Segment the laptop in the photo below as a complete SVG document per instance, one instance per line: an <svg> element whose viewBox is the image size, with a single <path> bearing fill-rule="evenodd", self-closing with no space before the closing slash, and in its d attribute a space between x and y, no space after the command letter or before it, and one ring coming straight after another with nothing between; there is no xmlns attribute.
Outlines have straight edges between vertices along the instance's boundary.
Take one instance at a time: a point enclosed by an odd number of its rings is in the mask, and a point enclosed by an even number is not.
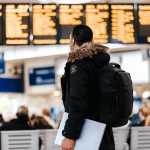
<svg viewBox="0 0 150 150"><path fill-rule="evenodd" d="M101 123L87 119L86 118L79 138L79 139L76 140L75 145L75 149L73 150L99 150L100 144L102 140L103 136L106 126L106 124ZM60 146L61 146L62 142L65 137L62 135L62 131L64 130L65 123L68 118L68 113L64 113L62 118L61 123L56 136L55 143L56 144Z"/></svg>

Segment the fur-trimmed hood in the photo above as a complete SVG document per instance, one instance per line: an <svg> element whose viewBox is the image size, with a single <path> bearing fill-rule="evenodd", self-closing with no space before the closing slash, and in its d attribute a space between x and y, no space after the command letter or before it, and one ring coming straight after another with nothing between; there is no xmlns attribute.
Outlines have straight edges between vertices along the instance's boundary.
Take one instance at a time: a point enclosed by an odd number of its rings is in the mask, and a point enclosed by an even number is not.
<svg viewBox="0 0 150 150"><path fill-rule="evenodd" d="M107 52L109 48L99 44L96 44L92 42L88 42L88 43L83 44L79 49L74 52L71 52L69 53L68 62L73 62L77 60L81 60L88 57L91 58L93 58L96 63L109 63L110 59L110 55Z"/></svg>

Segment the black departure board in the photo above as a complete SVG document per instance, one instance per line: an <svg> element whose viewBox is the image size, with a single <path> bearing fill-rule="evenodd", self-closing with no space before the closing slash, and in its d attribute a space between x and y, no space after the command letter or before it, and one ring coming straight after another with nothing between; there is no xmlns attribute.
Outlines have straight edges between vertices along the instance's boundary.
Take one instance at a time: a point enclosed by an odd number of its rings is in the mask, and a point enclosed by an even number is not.
<svg viewBox="0 0 150 150"><path fill-rule="evenodd" d="M29 5L27 4L7 4L5 7L5 31L6 45L25 45L29 44L29 35L30 23L29 19L30 14L29 13Z"/></svg>
<svg viewBox="0 0 150 150"><path fill-rule="evenodd" d="M138 28L137 37L138 43L150 43L150 4L139 4L138 7L138 18L137 16L138 20Z"/></svg>
<svg viewBox="0 0 150 150"><path fill-rule="evenodd" d="M47 4L43 5L41 4L37 4L32 6L32 20L33 28L32 26L33 34L33 44L56 44L57 42L56 38L57 34L56 23L56 4Z"/></svg>
<svg viewBox="0 0 150 150"><path fill-rule="evenodd" d="M110 43L118 43L131 44L135 43L136 39L135 38L135 24L134 9L134 5L130 4L112 4L111 7L111 36Z"/></svg>
<svg viewBox="0 0 150 150"><path fill-rule="evenodd" d="M75 4L61 4L59 5L51 3L35 4L12 3L10 4L0 4L0 45L40 45L63 44L69 44L70 35L72 28L76 25L85 24L91 27L93 31L93 40L94 42L103 44L108 43L121 43L126 44L145 43L150 43L150 4L142 4L120 3L109 4L107 3L97 3Z"/></svg>
<svg viewBox="0 0 150 150"><path fill-rule="evenodd" d="M3 28L2 24L3 26L2 21L3 12L2 14L3 9L2 11L2 5L0 3L0 43L1 45L3 41L2 40L3 35L2 30L3 32L2 26Z"/></svg>
<svg viewBox="0 0 150 150"><path fill-rule="evenodd" d="M93 41L97 43L108 43L109 37L109 30L108 26L109 22L109 5L107 4L87 4L85 7L85 11L86 25L87 25L92 28L93 34Z"/></svg>
<svg viewBox="0 0 150 150"><path fill-rule="evenodd" d="M73 27L73 26L81 24L83 24L83 5L78 5L74 4L70 5L65 5L61 4L60 6L59 4L59 17L60 33L60 38L59 43L62 44L67 44L69 43L70 33Z"/></svg>

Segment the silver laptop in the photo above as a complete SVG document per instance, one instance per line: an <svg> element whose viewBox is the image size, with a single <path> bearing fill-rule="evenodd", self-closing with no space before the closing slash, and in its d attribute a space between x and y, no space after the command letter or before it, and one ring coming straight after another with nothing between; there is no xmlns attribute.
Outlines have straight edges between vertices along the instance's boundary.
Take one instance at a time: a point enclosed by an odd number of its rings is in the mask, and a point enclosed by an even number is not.
<svg viewBox="0 0 150 150"><path fill-rule="evenodd" d="M77 138L75 145L75 149L73 150L98 150L100 146L106 125L105 124L94 121L87 119L85 119L85 122L82 129L81 134L79 138L78 140ZM63 128L64 130L65 123L68 117L68 113L64 113L57 135L56 134L55 144L60 145L61 145L62 142L64 138L62 134Z"/></svg>

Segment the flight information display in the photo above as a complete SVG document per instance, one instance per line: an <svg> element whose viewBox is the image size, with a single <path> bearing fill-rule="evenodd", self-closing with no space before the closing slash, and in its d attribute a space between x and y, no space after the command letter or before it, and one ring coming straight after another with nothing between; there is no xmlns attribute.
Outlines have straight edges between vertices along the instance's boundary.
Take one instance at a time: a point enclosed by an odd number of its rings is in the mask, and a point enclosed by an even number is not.
<svg viewBox="0 0 150 150"><path fill-rule="evenodd" d="M3 16L2 11L2 5L0 5L0 44L2 44L2 34L3 36L2 32L3 28L2 30L2 14Z"/></svg>
<svg viewBox="0 0 150 150"><path fill-rule="evenodd" d="M29 5L27 4L7 4L5 10L5 34L6 41L5 41L7 45L24 45L29 44L29 27L30 29L29 22L30 24L29 19L30 19L29 16L30 16L29 11Z"/></svg>
<svg viewBox="0 0 150 150"><path fill-rule="evenodd" d="M134 10L134 5L130 4L112 4L111 7L111 36L110 43L118 43L130 44L135 43L136 38L135 37L135 30L134 25L135 27L134 21L135 23Z"/></svg>
<svg viewBox="0 0 150 150"><path fill-rule="evenodd" d="M70 33L73 27L73 26L78 25L83 23L83 5L79 5L73 4L71 5L67 4L69 5L65 5L61 4L63 5L59 5L59 17L60 33L60 38L59 43L62 44L67 44L69 43Z"/></svg>
<svg viewBox="0 0 150 150"><path fill-rule="evenodd" d="M137 34L138 32L138 38L137 36L138 43L150 43L150 4L139 4L138 7L138 30Z"/></svg>
<svg viewBox="0 0 150 150"><path fill-rule="evenodd" d="M93 41L97 43L108 43L109 37L108 33L109 31L108 25L109 21L109 5L107 4L87 4L85 7L85 11L86 25L88 25L93 31Z"/></svg>
<svg viewBox="0 0 150 150"><path fill-rule="evenodd" d="M38 4L11 3L4 4L0 3L0 45L40 45L63 44L69 44L70 35L72 28L77 25L84 24L90 26L93 31L93 42L103 44L108 43L139 44L144 44L150 43L150 3L148 4L114 3L97 3L75 4L62 4L58 5L54 3L42 3L44 4L36 3Z"/></svg>
<svg viewBox="0 0 150 150"><path fill-rule="evenodd" d="M33 5L32 9L32 13L33 29L33 44L56 44L57 42L56 38L57 34L56 23L56 4L46 4L44 5L40 4L36 4L38 5Z"/></svg>

